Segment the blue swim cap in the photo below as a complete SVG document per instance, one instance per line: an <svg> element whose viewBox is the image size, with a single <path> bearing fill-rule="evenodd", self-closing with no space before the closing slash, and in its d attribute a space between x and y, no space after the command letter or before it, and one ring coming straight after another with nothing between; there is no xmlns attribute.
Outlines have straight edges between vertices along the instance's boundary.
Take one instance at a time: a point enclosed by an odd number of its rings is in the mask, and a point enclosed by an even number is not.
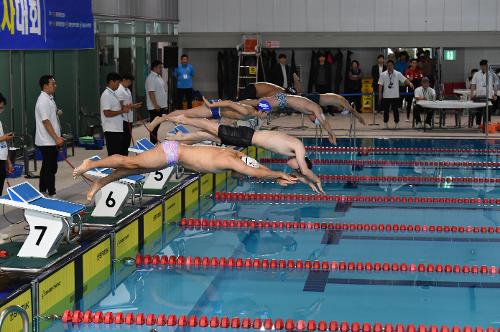
<svg viewBox="0 0 500 332"><path fill-rule="evenodd" d="M262 100L261 100L258 105L257 108L259 111L268 112L270 112L272 107L271 106L268 101Z"/></svg>

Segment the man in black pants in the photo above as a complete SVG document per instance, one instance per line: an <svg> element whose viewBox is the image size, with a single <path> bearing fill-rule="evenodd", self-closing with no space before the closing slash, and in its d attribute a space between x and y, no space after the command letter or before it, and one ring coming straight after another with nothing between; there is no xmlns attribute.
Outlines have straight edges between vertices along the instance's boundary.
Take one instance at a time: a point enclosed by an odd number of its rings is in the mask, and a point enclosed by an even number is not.
<svg viewBox="0 0 500 332"><path fill-rule="evenodd" d="M35 142L42 154L42 166L40 172L39 190L43 193L47 193L50 197L56 195L55 181L55 177L58 167L57 160L59 148L65 143L61 135L59 122L57 116L57 107L53 98L56 88L56 83L53 75L43 75L39 80L39 84L42 91L38 98L35 108L36 129Z"/></svg>
<svg viewBox="0 0 500 332"><path fill-rule="evenodd" d="M409 86L413 89L413 84L401 73L395 70L394 69L394 62L391 60L387 60L387 70L381 74L378 82L379 86L378 92L382 107L384 111L384 128L388 129L389 113L390 109L393 109L394 116L395 128L398 128L399 124L399 112L398 108L400 95L399 92L399 82L403 83Z"/></svg>
<svg viewBox="0 0 500 332"><path fill-rule="evenodd" d="M146 80L145 86L146 90L147 104L150 120L151 122L157 117L167 113L168 101L167 93L165 88L166 84L162 77L163 67L163 62L156 60L151 63L151 71ZM151 131L150 138L151 142L155 144L157 143L158 127L156 127Z"/></svg>

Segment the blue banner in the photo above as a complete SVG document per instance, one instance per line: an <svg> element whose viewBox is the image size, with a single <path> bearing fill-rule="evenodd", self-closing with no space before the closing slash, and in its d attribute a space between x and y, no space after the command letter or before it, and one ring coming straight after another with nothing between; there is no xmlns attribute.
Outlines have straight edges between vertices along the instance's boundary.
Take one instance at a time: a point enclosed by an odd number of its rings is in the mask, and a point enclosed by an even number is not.
<svg viewBox="0 0 500 332"><path fill-rule="evenodd" d="M0 50L45 50L68 49L79 49L94 48L94 27L91 0L0 0Z"/></svg>

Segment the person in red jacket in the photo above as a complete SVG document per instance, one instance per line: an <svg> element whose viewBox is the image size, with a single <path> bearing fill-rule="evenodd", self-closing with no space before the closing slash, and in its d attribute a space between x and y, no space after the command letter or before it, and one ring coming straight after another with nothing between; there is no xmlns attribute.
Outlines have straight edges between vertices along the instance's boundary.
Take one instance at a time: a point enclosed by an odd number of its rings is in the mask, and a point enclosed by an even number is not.
<svg viewBox="0 0 500 332"><path fill-rule="evenodd" d="M405 75L408 79L414 86L416 88L420 86L421 86L421 82L423 77L423 73L422 72L419 68L417 59L414 58L410 60L410 67L405 71ZM406 103L407 117L406 122L409 122L411 109L413 98L413 96L407 96L405 97Z"/></svg>

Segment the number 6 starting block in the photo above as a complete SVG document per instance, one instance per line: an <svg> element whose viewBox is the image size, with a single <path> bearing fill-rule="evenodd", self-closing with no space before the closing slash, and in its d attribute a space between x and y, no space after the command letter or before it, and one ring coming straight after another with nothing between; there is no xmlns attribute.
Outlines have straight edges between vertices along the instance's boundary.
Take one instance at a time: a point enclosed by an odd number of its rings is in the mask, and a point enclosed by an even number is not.
<svg viewBox="0 0 500 332"><path fill-rule="evenodd" d="M8 194L0 197L0 204L16 207L24 210L24 214L29 226L29 233L17 256L24 257L47 258L56 252L63 238L69 243L73 244L80 239L82 228L82 219L79 213L86 209L84 205L69 202L57 199L46 198L28 182L25 182L7 189ZM71 231L74 225L78 225L78 235L71 237Z"/></svg>
<svg viewBox="0 0 500 332"><path fill-rule="evenodd" d="M109 183L96 193L96 206L91 215L93 217L116 217L126 203L130 196L132 204L134 204L134 199L136 195L139 196L140 205L142 205L143 185L144 176L140 175L133 175L121 179L115 182ZM95 168L86 172L85 174L91 176L101 178L108 176L113 172L113 169L107 168ZM92 160L100 160L100 156L94 156L89 159ZM137 189L140 193L136 193Z"/></svg>
<svg viewBox="0 0 500 332"><path fill-rule="evenodd" d="M164 169L156 171L151 172L146 175L146 179L142 188L146 191L146 196L150 193L156 193L161 194L164 190L171 175L175 168L177 174L177 166L171 166ZM152 149L156 146L146 138L144 138L137 141L136 144L128 149L131 153L132 152L139 154Z"/></svg>

